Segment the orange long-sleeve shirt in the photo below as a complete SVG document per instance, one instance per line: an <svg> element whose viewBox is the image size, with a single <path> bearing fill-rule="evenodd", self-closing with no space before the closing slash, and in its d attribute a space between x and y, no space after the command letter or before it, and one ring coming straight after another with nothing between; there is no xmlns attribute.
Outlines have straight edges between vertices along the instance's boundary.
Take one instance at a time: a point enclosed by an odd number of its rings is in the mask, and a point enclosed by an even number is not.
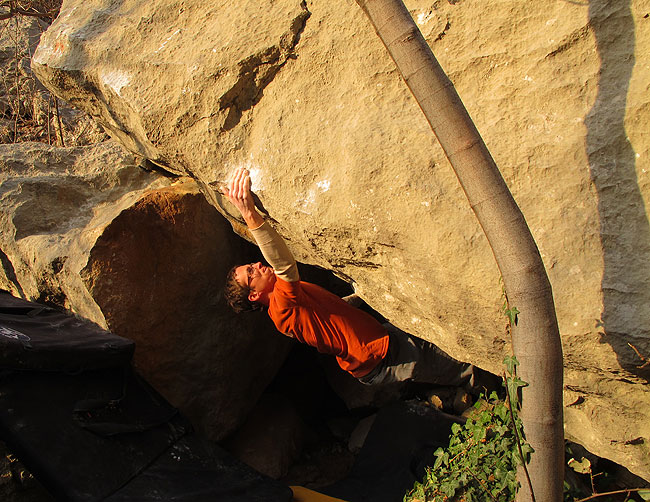
<svg viewBox="0 0 650 502"><path fill-rule="evenodd" d="M389 337L384 327L375 319L365 312L349 305L337 296L318 286L307 282L299 281L287 282L278 276L270 301L268 313L279 331L316 348L319 352L336 356L339 366L358 378L366 375L375 368L387 353Z"/></svg>

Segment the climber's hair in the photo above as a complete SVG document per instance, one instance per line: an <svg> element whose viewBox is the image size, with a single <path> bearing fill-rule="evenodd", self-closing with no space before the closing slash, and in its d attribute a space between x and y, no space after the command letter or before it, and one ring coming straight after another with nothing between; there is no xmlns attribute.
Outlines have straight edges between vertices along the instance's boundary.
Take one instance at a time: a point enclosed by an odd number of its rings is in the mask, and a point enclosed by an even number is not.
<svg viewBox="0 0 650 502"><path fill-rule="evenodd" d="M237 313L257 310L261 309L261 304L249 300L248 296L250 292L249 288L238 283L235 275L236 269L240 266L236 266L231 269L227 275L224 295L229 306Z"/></svg>

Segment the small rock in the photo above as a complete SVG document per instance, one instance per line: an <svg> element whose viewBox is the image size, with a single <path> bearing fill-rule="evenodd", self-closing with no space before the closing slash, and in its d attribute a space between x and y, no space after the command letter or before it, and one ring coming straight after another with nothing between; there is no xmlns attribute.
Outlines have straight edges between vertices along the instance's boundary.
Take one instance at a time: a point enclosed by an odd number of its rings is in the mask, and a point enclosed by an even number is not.
<svg viewBox="0 0 650 502"><path fill-rule="evenodd" d="M354 419L351 417L337 417L329 420L327 423L329 429L335 438L345 440L349 438L356 425Z"/></svg>
<svg viewBox="0 0 650 502"><path fill-rule="evenodd" d="M0 500L7 502L47 502L54 501L54 499L20 462L11 454L4 443L0 441Z"/></svg>
<svg viewBox="0 0 650 502"><path fill-rule="evenodd" d="M443 402L441 398L437 395L433 394L428 397L428 402L438 409L441 410L443 409Z"/></svg>
<svg viewBox="0 0 650 502"><path fill-rule="evenodd" d="M462 389L458 388L455 395L453 403L453 407L455 414L460 415L467 409L472 405L472 399L469 393Z"/></svg>
<svg viewBox="0 0 650 502"><path fill-rule="evenodd" d="M255 407L242 427L223 443L224 447L236 457L259 472L275 479L279 479L287 474L291 465L299 456L302 450L306 431L306 427L291 403L286 397L275 394L268 394L263 396Z"/></svg>
<svg viewBox="0 0 650 502"><path fill-rule="evenodd" d="M374 414L359 421L359 422L352 432L348 443L348 447L351 452L356 454L360 451L373 424L376 418L377 414Z"/></svg>

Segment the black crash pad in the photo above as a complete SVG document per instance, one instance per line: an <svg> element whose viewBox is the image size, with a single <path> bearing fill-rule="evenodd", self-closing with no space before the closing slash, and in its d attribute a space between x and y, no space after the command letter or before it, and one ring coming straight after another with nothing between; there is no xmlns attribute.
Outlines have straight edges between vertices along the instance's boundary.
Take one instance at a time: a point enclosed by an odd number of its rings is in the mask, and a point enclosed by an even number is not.
<svg viewBox="0 0 650 502"><path fill-rule="evenodd" d="M5 291L0 291L0 368L33 370L72 371L110 367L129 363L133 355L135 345L133 341L115 335L95 324L66 312L14 297Z"/></svg>
<svg viewBox="0 0 650 502"><path fill-rule="evenodd" d="M154 463L114 495L105 499L106 502L166 502L172 500L176 502L290 502L293 497L291 489L283 484L265 477L234 458L219 446L201 439L195 435L188 435L179 440Z"/></svg>
<svg viewBox="0 0 650 502"><path fill-rule="evenodd" d="M113 368L73 374L18 371L5 372L0 377L0 437L48 491L61 500L80 501L101 500L117 490L140 472L188 431L189 427L168 403L163 400L128 368ZM126 427L130 432L120 433Z"/></svg>
<svg viewBox="0 0 650 502"><path fill-rule="evenodd" d="M258 473L232 457L219 447L194 433L189 423L159 394L134 371L130 363L134 347L133 343L67 313L15 298L0 292L0 438L46 488L59 500L68 502L117 501L258 502L289 502L292 497L291 488Z"/></svg>

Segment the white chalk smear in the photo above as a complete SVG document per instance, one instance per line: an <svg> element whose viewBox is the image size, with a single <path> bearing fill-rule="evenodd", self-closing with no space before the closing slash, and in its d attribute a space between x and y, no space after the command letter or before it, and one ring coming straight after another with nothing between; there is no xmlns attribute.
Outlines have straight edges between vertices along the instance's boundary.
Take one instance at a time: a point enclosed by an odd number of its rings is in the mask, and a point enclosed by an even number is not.
<svg viewBox="0 0 650 502"><path fill-rule="evenodd" d="M104 85L110 88L119 96L121 96L121 90L130 84L130 74L123 71L118 70L110 71L103 71L103 69L100 73L100 78Z"/></svg>
<svg viewBox="0 0 650 502"><path fill-rule="evenodd" d="M320 188L322 192L325 192L329 190L331 185L331 184L330 180L323 180L321 181L316 183L316 185Z"/></svg>
<svg viewBox="0 0 650 502"><path fill-rule="evenodd" d="M298 200L297 203L302 211L308 214L312 214L309 212L315 201L315 189L310 189L307 194L304 198Z"/></svg>
<svg viewBox="0 0 650 502"><path fill-rule="evenodd" d="M164 49L167 44L176 34L180 33L181 29L179 28L173 33L162 43L158 49L153 52L156 53L156 54L163 49Z"/></svg>
<svg viewBox="0 0 650 502"><path fill-rule="evenodd" d="M310 188L305 196L296 200L296 207L302 212L307 214L311 214L311 210L316 201L316 189ZM322 194L330 189L331 184L330 180L323 180L316 183L316 185Z"/></svg>
<svg viewBox="0 0 650 502"><path fill-rule="evenodd" d="M421 13L417 15L416 21L417 25L423 25L427 23L431 20L431 18L435 16L435 15L432 11L430 12L421 12Z"/></svg>
<svg viewBox="0 0 650 502"><path fill-rule="evenodd" d="M229 173L226 182L229 185L236 171L240 168L248 169L251 180L251 190L254 192L263 191L265 188L263 181L262 169L255 163L251 159L229 166Z"/></svg>

